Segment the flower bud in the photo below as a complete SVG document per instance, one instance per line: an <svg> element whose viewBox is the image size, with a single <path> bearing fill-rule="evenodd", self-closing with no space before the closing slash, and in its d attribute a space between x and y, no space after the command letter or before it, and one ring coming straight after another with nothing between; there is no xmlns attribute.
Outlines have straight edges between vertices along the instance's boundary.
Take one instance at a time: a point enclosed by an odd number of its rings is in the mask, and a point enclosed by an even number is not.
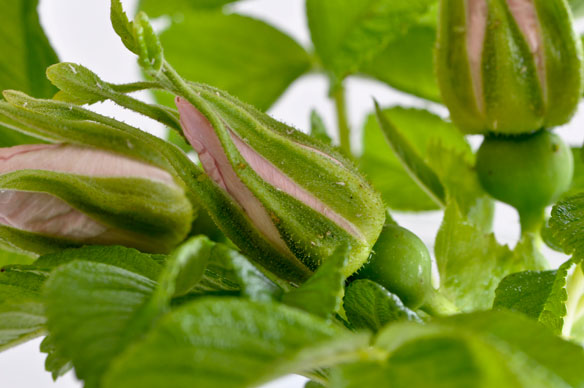
<svg viewBox="0 0 584 388"><path fill-rule="evenodd" d="M14 249L42 254L63 246L86 244L120 244L151 252L167 252L184 239L189 231L193 216L191 206L181 187L177 185L169 173L161 169L130 158L99 149L65 144L36 144L0 149L0 243Z"/></svg>
<svg viewBox="0 0 584 388"><path fill-rule="evenodd" d="M279 258L271 256L270 260L296 261L310 273L341 244L351 244L350 262L345 269L345 275L353 274L367 259L369 253L381 230L385 218L383 205L379 195L356 170L352 164L331 148L285 125L221 92L194 84L194 95L202 98L194 103L206 107L205 115L185 98L177 97L176 101L184 134L197 152L205 172L239 207L253 229L279 253ZM237 231L226 230L226 234L237 243ZM279 265L271 265L271 270Z"/></svg>
<svg viewBox="0 0 584 388"><path fill-rule="evenodd" d="M580 40L573 28L571 13L565 0L441 0L440 22L436 55L437 73L443 101L449 109L453 122L465 133L483 133L520 134L564 124L573 116L582 93L583 79L582 49Z"/></svg>

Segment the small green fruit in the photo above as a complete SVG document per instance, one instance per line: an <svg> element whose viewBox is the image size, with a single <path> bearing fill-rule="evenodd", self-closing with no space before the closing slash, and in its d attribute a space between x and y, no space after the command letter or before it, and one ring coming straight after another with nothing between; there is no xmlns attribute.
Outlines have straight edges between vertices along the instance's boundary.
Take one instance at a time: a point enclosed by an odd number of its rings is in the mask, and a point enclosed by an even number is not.
<svg viewBox="0 0 584 388"><path fill-rule="evenodd" d="M553 203L564 192L569 188L573 173L573 157L570 148L564 143L560 137L546 130L542 130L532 134L515 137L486 137L478 152L476 166L479 179L485 190L493 197L516 208L522 217L522 226L525 226L524 218L540 217L545 207Z"/></svg>
<svg viewBox="0 0 584 388"><path fill-rule="evenodd" d="M384 227L375 245L368 261L357 274L358 278L370 279L378 283L391 292L399 296L406 305L411 308L417 308L423 304L429 293L433 290L431 280L431 257L425 244L414 234L408 230L395 224L391 224Z"/></svg>

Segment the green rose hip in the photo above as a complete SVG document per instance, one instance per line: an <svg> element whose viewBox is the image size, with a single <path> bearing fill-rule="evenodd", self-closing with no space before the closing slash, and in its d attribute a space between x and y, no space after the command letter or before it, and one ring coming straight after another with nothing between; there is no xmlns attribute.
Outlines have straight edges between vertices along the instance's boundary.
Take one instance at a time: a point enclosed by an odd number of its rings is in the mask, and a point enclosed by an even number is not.
<svg viewBox="0 0 584 388"><path fill-rule="evenodd" d="M399 296L406 305L411 308L418 308L423 304L432 290L431 275L431 257L425 244L413 233L406 229L395 224L385 225L377 241L374 246L368 262L358 272L357 277L369 279L378 283L391 292Z"/></svg>
<svg viewBox="0 0 584 388"><path fill-rule="evenodd" d="M568 189L572 179L573 171L573 158L570 148L562 141L560 137L546 130L541 130L536 133L514 137L486 137L479 150L477 156L476 168L481 184L488 193L495 198L516 208L520 214L522 231L536 231L543 219L543 212L545 207L553 203L564 192Z"/></svg>

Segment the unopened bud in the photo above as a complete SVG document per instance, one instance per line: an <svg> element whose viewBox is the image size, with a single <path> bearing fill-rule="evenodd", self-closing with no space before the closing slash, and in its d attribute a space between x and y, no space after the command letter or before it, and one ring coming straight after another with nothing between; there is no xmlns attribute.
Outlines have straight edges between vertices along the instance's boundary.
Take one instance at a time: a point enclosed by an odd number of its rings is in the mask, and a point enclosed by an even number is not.
<svg viewBox="0 0 584 388"><path fill-rule="evenodd" d="M454 123L467 133L483 133L520 134L564 124L573 116L582 93L583 78L582 43L573 28L571 13L565 0L441 0L440 21L436 63L439 82L443 100L449 109Z"/></svg>

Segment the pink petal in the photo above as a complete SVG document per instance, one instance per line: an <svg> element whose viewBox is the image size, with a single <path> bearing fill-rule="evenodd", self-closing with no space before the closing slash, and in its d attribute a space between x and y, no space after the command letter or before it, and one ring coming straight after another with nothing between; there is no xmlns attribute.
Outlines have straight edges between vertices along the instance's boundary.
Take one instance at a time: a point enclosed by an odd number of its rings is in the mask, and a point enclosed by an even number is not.
<svg viewBox="0 0 584 388"><path fill-rule="evenodd" d="M214 130L208 120L192 105L184 99L177 97L176 104L181 116L181 124L189 141L195 149L207 174L230 194L244 209L259 229L274 242L275 238L274 233L278 233L262 205L253 194L241 181L233 169ZM230 130L231 138L240 153L253 170L266 182L300 201L331 220L350 233L356 236L361 237L359 230L351 223L331 209L316 197L297 184L254 150ZM302 146L327 157L339 165L340 162L318 150L306 146ZM277 234L279 242L282 240Z"/></svg>
<svg viewBox="0 0 584 388"><path fill-rule="evenodd" d="M36 145L24 145L7 148L0 148L0 175L11 172L27 169L34 169L61 172L98 177L130 177L150 179L171 185L175 185L173 178L168 172L137 160L103 150L68 144L38 144Z"/></svg>
<svg viewBox="0 0 584 388"><path fill-rule="evenodd" d="M484 48L487 24L487 15L488 11L487 4L487 0L467 0L467 50L471 72L471 77L473 85L476 103L480 112L485 113L485 102L483 96L482 61Z"/></svg>
<svg viewBox="0 0 584 388"><path fill-rule="evenodd" d="M199 112L194 106L181 97L176 97L175 102L180 114L181 125L187 138L197 153L205 171L218 185L226 190L242 208L258 229L268 240L282 251L287 252L287 247L262 204L241 181L233 169L214 130L206 117Z"/></svg>
<svg viewBox="0 0 584 388"><path fill-rule="evenodd" d="M106 232L107 228L74 208L61 199L47 193L37 192L29 192L9 190L1 190L0 195L0 223L13 228L30 232L51 236L65 238L76 241L83 241L94 238Z"/></svg>

